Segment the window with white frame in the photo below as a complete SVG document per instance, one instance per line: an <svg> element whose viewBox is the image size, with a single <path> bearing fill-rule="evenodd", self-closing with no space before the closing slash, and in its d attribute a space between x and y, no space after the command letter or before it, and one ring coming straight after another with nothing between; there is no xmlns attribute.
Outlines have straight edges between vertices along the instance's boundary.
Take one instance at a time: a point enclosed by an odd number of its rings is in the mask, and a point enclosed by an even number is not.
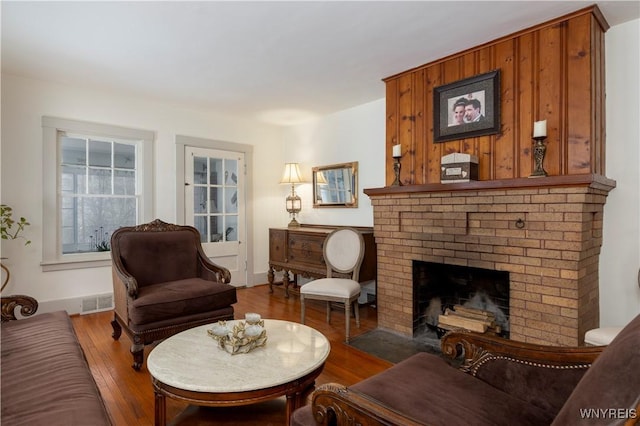
<svg viewBox="0 0 640 426"><path fill-rule="evenodd" d="M43 270L53 270L108 265L111 233L120 227L131 226L151 220L152 192L152 152L153 132L49 117L43 117L44 147L44 223Z"/></svg>

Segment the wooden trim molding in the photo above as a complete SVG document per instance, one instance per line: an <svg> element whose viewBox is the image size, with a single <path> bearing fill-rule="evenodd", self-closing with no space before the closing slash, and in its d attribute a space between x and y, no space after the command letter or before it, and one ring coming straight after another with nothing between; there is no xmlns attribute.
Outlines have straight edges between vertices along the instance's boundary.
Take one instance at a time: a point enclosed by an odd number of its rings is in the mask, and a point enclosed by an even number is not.
<svg viewBox="0 0 640 426"><path fill-rule="evenodd" d="M376 196L412 193L445 192L464 191L475 190L479 191L488 190L501 190L531 188L550 187L584 186L607 191L607 192L616 187L616 181L600 175L592 174L582 174L580 175L551 176L540 178L528 178L506 179L445 184L438 183L418 185L396 186L391 186L379 188L367 188L362 191L370 197Z"/></svg>

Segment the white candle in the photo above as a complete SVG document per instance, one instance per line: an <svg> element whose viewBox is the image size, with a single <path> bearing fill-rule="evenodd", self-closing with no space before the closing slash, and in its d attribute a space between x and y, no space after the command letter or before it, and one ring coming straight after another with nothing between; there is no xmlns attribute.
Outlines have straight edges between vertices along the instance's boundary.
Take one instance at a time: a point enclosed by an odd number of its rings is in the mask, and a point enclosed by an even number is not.
<svg viewBox="0 0 640 426"><path fill-rule="evenodd" d="M533 136L534 138L539 137L546 137L547 135L547 120L542 120L544 121L540 121L534 122L534 127Z"/></svg>
<svg viewBox="0 0 640 426"><path fill-rule="evenodd" d="M400 157L402 156L401 151L401 144L398 144L393 146L393 151L392 156L395 158Z"/></svg>

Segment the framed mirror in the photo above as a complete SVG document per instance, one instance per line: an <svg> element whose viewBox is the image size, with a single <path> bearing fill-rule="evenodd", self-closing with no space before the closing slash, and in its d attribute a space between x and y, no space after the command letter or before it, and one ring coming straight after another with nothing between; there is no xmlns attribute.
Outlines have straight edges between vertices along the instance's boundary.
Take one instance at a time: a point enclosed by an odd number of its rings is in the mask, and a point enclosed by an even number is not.
<svg viewBox="0 0 640 426"><path fill-rule="evenodd" d="M312 167L313 197L313 208L328 207L342 207L353 208L358 206L358 172L358 162L345 163L323 166Z"/></svg>

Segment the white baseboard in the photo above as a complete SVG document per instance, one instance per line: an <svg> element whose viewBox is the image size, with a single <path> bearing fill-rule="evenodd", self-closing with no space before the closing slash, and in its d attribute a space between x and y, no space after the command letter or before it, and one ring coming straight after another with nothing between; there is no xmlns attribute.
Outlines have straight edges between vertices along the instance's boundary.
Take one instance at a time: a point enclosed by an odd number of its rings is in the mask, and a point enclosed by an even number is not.
<svg viewBox="0 0 640 426"><path fill-rule="evenodd" d="M77 314L86 314L112 310L113 308L113 293L107 293L105 294L93 295L41 302L39 302L37 313L43 313L63 310L67 311L70 315Z"/></svg>

